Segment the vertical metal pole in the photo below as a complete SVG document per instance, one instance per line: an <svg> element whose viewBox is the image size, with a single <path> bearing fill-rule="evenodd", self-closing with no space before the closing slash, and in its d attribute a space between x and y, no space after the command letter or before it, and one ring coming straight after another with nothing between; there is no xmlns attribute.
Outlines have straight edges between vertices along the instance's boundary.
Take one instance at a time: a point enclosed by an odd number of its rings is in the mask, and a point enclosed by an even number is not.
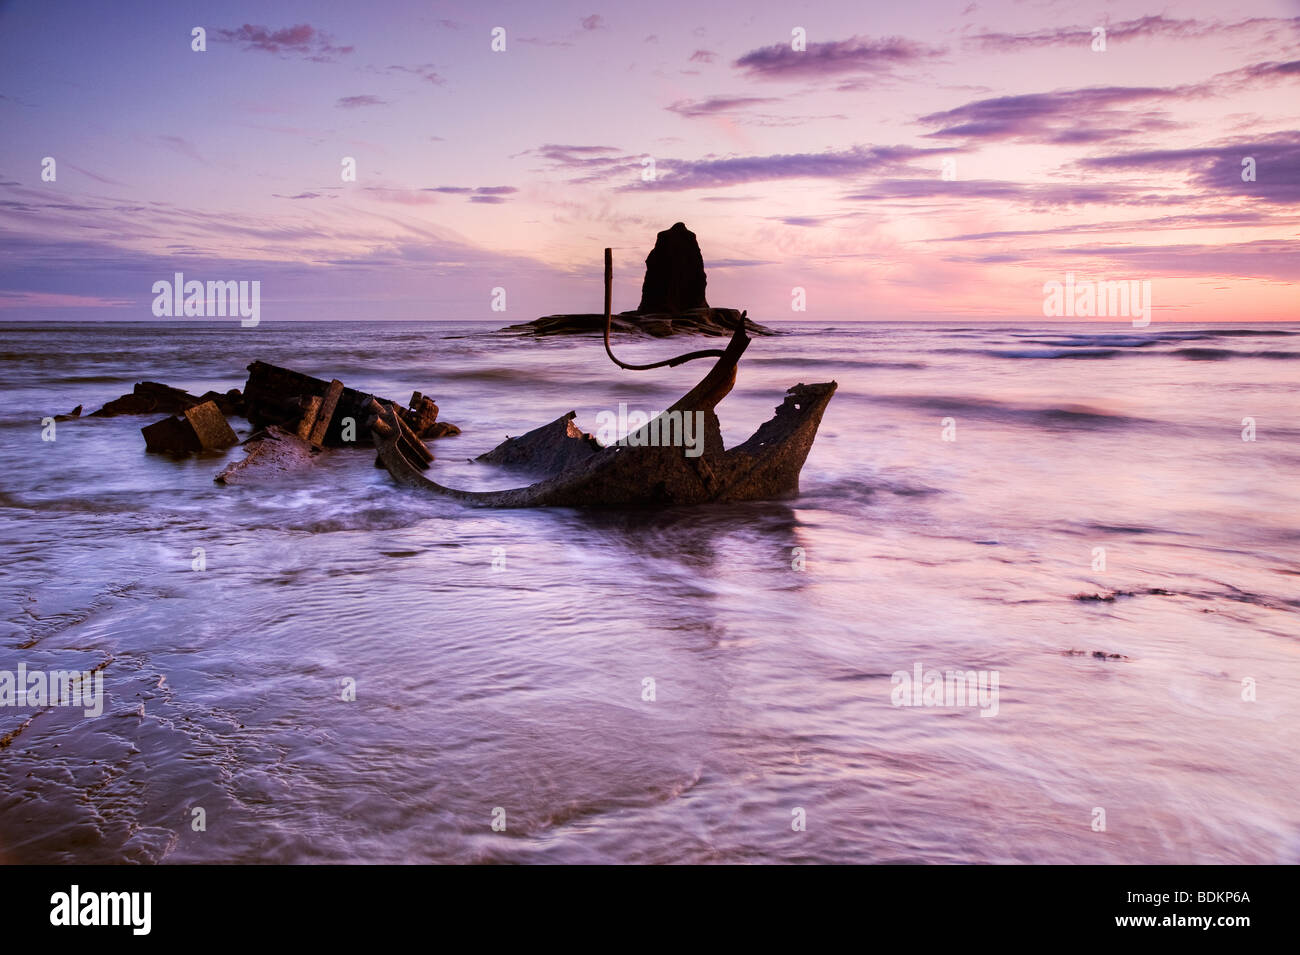
<svg viewBox="0 0 1300 955"><path fill-rule="evenodd" d="M611 318L612 288L612 252L611 248L605 248L604 253L604 306L607 325Z"/></svg>

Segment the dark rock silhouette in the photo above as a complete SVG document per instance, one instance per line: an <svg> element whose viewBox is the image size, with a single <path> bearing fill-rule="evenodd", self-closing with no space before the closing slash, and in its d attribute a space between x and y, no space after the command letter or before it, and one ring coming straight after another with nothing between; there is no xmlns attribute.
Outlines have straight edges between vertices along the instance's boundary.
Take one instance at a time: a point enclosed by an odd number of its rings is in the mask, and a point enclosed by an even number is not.
<svg viewBox="0 0 1300 955"><path fill-rule="evenodd" d="M665 313L676 316L686 311L708 308L705 293L707 279L696 235L681 222L677 222L669 229L658 233L655 245L646 258L646 270L638 313L645 314Z"/></svg>
<svg viewBox="0 0 1300 955"><path fill-rule="evenodd" d="M659 232L654 247L647 257L640 304L636 310L612 314L610 325L613 332L652 336L658 338L687 334L721 337L730 336L739 324L751 335L775 335L775 331L749 320L739 309L709 307L705 295L707 280L701 251L695 234L679 221L669 229ZM501 331L542 336L603 333L605 318L604 313L566 313L541 317L529 322L509 326Z"/></svg>

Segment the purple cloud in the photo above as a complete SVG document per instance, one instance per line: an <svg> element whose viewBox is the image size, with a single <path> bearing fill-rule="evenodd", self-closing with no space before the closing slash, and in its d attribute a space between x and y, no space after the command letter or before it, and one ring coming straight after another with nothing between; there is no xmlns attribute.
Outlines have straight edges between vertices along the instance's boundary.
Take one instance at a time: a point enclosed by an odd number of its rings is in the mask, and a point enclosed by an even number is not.
<svg viewBox="0 0 1300 955"><path fill-rule="evenodd" d="M670 104L666 109L686 118L695 118L729 112L753 105L777 102L774 98L738 96L739 97L715 97L699 101L681 100Z"/></svg>
<svg viewBox="0 0 1300 955"><path fill-rule="evenodd" d="M621 187L621 191L644 189L660 191L677 191L728 186L753 182L803 178L839 178L866 173L879 173L901 168L911 159L954 151L949 149L922 149L904 146L855 148L837 152L791 154L696 160L665 160L659 165L660 173L653 181L640 181Z"/></svg>
<svg viewBox="0 0 1300 955"><path fill-rule="evenodd" d="M1173 204L1183 201L1177 197L1164 197L1126 185L1062 183L1027 183L999 180L964 180L946 181L937 175L921 179L892 179L884 180L844 196L850 201L871 201L943 199L994 199L1006 202L1016 202L1039 208L1089 204Z"/></svg>
<svg viewBox="0 0 1300 955"><path fill-rule="evenodd" d="M412 67L398 65L388 66L388 72L402 72L414 75L425 81L435 85L445 85L445 80L434 68L434 64L425 64Z"/></svg>
<svg viewBox="0 0 1300 955"><path fill-rule="evenodd" d="M1275 218L1267 214L1256 212L1176 214L1136 220L1113 220L1089 223L1082 223L1039 229L1003 230L961 234L923 240L930 243L953 242L983 242L991 239L1018 238L1053 235L1069 235L1093 233L1177 230L1192 228L1236 228L1273 225Z"/></svg>
<svg viewBox="0 0 1300 955"><path fill-rule="evenodd" d="M182 137L171 135L159 135L157 139L169 148L201 163L207 162L192 143Z"/></svg>
<svg viewBox="0 0 1300 955"><path fill-rule="evenodd" d="M593 14L580 20L583 31L592 31L605 28L603 18L598 14Z"/></svg>
<svg viewBox="0 0 1300 955"><path fill-rule="evenodd" d="M214 39L237 44L246 51L257 51L275 54L296 54L318 62L333 61L339 56L353 52L354 46L335 46L330 36L306 23L276 30L258 25L245 24L236 29L218 29L213 32Z"/></svg>
<svg viewBox="0 0 1300 955"><path fill-rule="evenodd" d="M927 136L979 140L1016 140L1060 144L1090 144L1120 139L1139 133L1173 128L1175 124L1158 111L1134 111L1131 104L1172 98L1188 92L1187 88L1133 87L1100 87L998 97L974 101L950 110L928 114L919 118L920 123L942 127Z"/></svg>
<svg viewBox="0 0 1300 955"><path fill-rule="evenodd" d="M471 202L496 203L507 201L502 197L514 194L519 191L516 187L508 186L469 187L449 186L441 186L437 187L425 187L419 191L469 196Z"/></svg>
<svg viewBox="0 0 1300 955"><path fill-rule="evenodd" d="M609 178L620 170L625 171L632 167L640 168L640 157L630 156L613 147L599 146L579 146L555 144L545 144L535 150L526 151L538 155L553 167L557 169L584 173L569 181L578 183L595 182Z"/></svg>
<svg viewBox="0 0 1300 955"><path fill-rule="evenodd" d="M1300 131L1286 131L1263 137L1214 146L1171 150L1151 150L1082 159L1078 165L1093 169L1151 170L1166 174L1190 174L1192 183L1206 195L1223 194L1254 197L1266 202L1281 204L1300 204ZM1244 170L1253 165L1254 181L1243 180Z"/></svg>
<svg viewBox="0 0 1300 955"><path fill-rule="evenodd" d="M1105 27L1107 43L1140 37L1162 37L1172 39L1192 39L1238 31L1283 26L1300 29L1300 18L1253 18L1227 23L1189 19L1174 19L1159 15L1149 15L1109 24L1098 24ZM1008 52L1052 46L1074 46L1089 47L1093 39L1093 26L1064 26L1026 33L985 32L966 36L965 42L985 50Z"/></svg>
<svg viewBox="0 0 1300 955"><path fill-rule="evenodd" d="M894 66L940 55L944 51L900 37L888 37L874 40L855 36L845 40L809 43L805 51L795 51L789 43L780 43L754 50L736 60L734 66L757 78L801 78L866 72L870 73L881 72Z"/></svg>
<svg viewBox="0 0 1300 955"><path fill-rule="evenodd" d="M702 49L697 49L690 57L691 62L713 63L718 55L713 51Z"/></svg>
<svg viewBox="0 0 1300 955"><path fill-rule="evenodd" d="M336 107L349 109L372 106L385 105L387 101L372 95L367 94L354 96L342 97L336 103Z"/></svg>
<svg viewBox="0 0 1300 955"><path fill-rule="evenodd" d="M1300 280L1300 242L1289 239L1262 239L1243 243L1138 246L1126 245L1078 247L1046 250L1044 254L1091 262L1109 260L1111 269L1144 275L1268 279L1292 282Z"/></svg>

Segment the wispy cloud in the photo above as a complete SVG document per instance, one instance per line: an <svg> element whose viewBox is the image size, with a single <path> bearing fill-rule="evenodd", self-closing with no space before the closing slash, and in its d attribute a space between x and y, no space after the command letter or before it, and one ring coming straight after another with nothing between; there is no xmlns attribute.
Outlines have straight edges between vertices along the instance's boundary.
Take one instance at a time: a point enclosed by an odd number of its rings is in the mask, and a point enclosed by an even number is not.
<svg viewBox="0 0 1300 955"><path fill-rule="evenodd" d="M367 94L339 98L336 103L336 107L349 109L373 106L386 105L387 101L373 95Z"/></svg>
<svg viewBox="0 0 1300 955"><path fill-rule="evenodd" d="M354 47L335 45L331 36L305 23L274 30L265 26L245 24L235 29L216 29L212 34L215 40L234 43L244 50L272 53L278 55L298 55L317 62L332 62L341 56L353 52Z"/></svg>
<svg viewBox="0 0 1300 955"><path fill-rule="evenodd" d="M438 73L433 63L414 66L393 65L387 68L389 72L394 72L411 74L433 85L445 85L445 78Z"/></svg>
<svg viewBox="0 0 1300 955"><path fill-rule="evenodd" d="M1139 37L1190 40L1248 30L1278 28L1300 29L1300 18L1252 18L1230 22L1170 18L1162 15L1148 15L1128 20L1098 24L1104 27L1107 43L1121 42ZM986 51L1007 52L1054 46L1076 46L1087 48L1092 44L1094 25L1081 26L1064 26L1023 33L989 31L972 34L964 38L965 43Z"/></svg>
<svg viewBox="0 0 1300 955"><path fill-rule="evenodd" d="M1214 194L1253 197L1265 202L1284 204L1300 204L1300 131L1285 131L1266 136L1205 147L1137 151L1078 160L1081 167L1092 169L1147 170L1163 173L1162 179L1168 182L1170 173L1190 175L1192 185L1208 195ZM1243 179L1244 162L1250 159L1254 174L1253 181Z"/></svg>
<svg viewBox="0 0 1300 955"><path fill-rule="evenodd" d="M736 96L734 97L714 97L702 100L680 100L669 105L665 109L687 118L695 118L715 115L721 113L733 112L740 109L756 105L777 102L776 98Z"/></svg>
<svg viewBox="0 0 1300 955"><path fill-rule="evenodd" d="M126 184L116 179L109 178L81 167L65 161L64 165L83 175L103 184L119 186L123 186Z"/></svg>
<svg viewBox="0 0 1300 955"><path fill-rule="evenodd" d="M1146 87L1100 87L997 97L977 100L952 109L921 116L920 123L941 127L927 136L989 141L1007 140L1059 144L1087 144L1122 139L1140 132L1171 129L1176 125L1161 112L1134 110L1134 104L1175 99L1187 91L1176 88Z"/></svg>
<svg viewBox="0 0 1300 955"><path fill-rule="evenodd" d="M1109 205L1135 204L1139 205L1174 204L1184 202L1183 198L1158 194L1151 190L1122 184L1094 183L1036 183L1001 180L985 180L977 179L946 181L937 175L928 178L906 179L885 179L859 189L845 196L847 200L857 201L987 199L1041 209L1065 206L1094 204Z"/></svg>
<svg viewBox="0 0 1300 955"><path fill-rule="evenodd" d="M172 135L161 135L156 138L165 146L198 162L206 164L207 160L200 154L195 146L183 137Z"/></svg>
<svg viewBox="0 0 1300 955"><path fill-rule="evenodd" d="M621 191L640 189L658 191L678 191L727 186L754 182L804 178L839 178L903 168L910 161L951 151L943 148L927 149L905 146L855 147L846 150L815 153L787 154L694 160L665 160L659 164L659 172L655 180L622 186Z"/></svg>
<svg viewBox="0 0 1300 955"><path fill-rule="evenodd" d="M618 173L625 173L634 168L640 168L640 157L629 155L618 149L606 146L545 144L535 149L526 152L540 157L551 169L571 173L582 173L568 181L575 183L588 183L608 180Z"/></svg>
<svg viewBox="0 0 1300 955"><path fill-rule="evenodd" d="M1274 223L1300 223L1300 217L1274 217L1262 212L1248 211L1235 211L1222 213L1183 213L1139 219L1086 222L1036 229L1001 230L959 234L925 239L930 243L963 242L984 242L989 240L1056 235L1073 235L1093 233L1135 232L1219 228L1237 229Z"/></svg>
<svg viewBox="0 0 1300 955"><path fill-rule="evenodd" d="M1289 282L1300 280L1300 242L1292 239L1263 239L1241 243L1157 245L1104 245L1054 249L1049 253L1075 262L1086 261L1094 263L1099 270L1104 266L1137 274L1179 276L1196 278L1208 276L1230 278L1265 279Z"/></svg>
<svg viewBox="0 0 1300 955"><path fill-rule="evenodd" d="M460 195L467 196L471 202L496 204L507 201L505 197L515 194L519 192L518 187L506 186L466 187L459 186L439 186L435 187L426 187L420 191L452 195Z"/></svg>
<svg viewBox="0 0 1300 955"><path fill-rule="evenodd" d="M780 43L750 51L735 61L734 65L752 77L771 79L800 79L858 73L878 73L900 65L939 56L944 50L900 37L873 39L854 36L845 40L807 43L807 50L797 51L788 43Z"/></svg>

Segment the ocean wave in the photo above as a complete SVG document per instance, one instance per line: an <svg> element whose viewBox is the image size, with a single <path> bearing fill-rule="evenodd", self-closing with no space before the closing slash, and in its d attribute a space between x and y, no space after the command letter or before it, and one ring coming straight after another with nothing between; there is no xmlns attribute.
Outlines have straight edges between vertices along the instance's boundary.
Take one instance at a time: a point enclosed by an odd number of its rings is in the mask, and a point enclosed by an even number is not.
<svg viewBox="0 0 1300 955"><path fill-rule="evenodd" d="M868 368L921 369L929 366L924 362L918 361L863 360L816 357L789 356L791 357L765 357L749 358L745 360L745 364L766 364L798 368L813 366L824 366L850 368Z"/></svg>
<svg viewBox="0 0 1300 955"><path fill-rule="evenodd" d="M1229 349L1196 347L1174 349L1166 354L1178 356L1187 360L1210 361L1219 361L1234 358L1259 358L1279 360L1287 360L1300 358L1300 352L1290 352L1271 350L1248 352L1242 352Z"/></svg>
<svg viewBox="0 0 1300 955"><path fill-rule="evenodd" d="M950 414L964 414L972 417L1058 427L1063 425L1086 429L1154 424L1153 420L1084 405L1068 404L1041 406L1016 405L991 399L954 396L950 397L930 395L890 395L886 396L870 396L867 400Z"/></svg>
<svg viewBox="0 0 1300 955"><path fill-rule="evenodd" d="M1086 343L1059 343L1059 347L1032 349L977 349L947 348L934 350L942 354L973 355L1011 359L1046 360L1072 359L1085 360L1104 360L1126 355L1144 355L1150 357L1165 357L1174 356L1189 360L1226 360L1232 358L1258 358L1274 360L1287 360L1300 358L1300 352L1273 350L1248 351L1200 346L1192 346L1168 350L1154 349L1143 351L1136 350L1147 345L1169 344L1165 341L1146 341L1140 344L1111 343L1101 347L1091 347Z"/></svg>
<svg viewBox="0 0 1300 955"><path fill-rule="evenodd" d="M1111 358L1123 354L1119 348L1094 348L1072 347L1064 349L1028 351L1010 351L984 350L977 353L995 357L1008 358L1041 359L1077 359L1090 360Z"/></svg>

